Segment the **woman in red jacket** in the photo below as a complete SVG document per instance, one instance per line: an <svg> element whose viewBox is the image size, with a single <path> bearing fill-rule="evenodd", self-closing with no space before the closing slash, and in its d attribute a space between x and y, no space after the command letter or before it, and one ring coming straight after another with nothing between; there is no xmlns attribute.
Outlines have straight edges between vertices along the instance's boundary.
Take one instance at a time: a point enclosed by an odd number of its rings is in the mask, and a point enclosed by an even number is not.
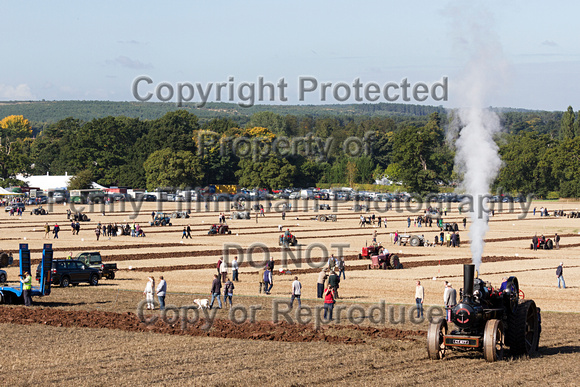
<svg viewBox="0 0 580 387"><path fill-rule="evenodd" d="M328 320L332 320L333 309L335 301L334 294L332 287L329 284L326 289L324 293L324 319L327 319L327 314L328 316Z"/></svg>

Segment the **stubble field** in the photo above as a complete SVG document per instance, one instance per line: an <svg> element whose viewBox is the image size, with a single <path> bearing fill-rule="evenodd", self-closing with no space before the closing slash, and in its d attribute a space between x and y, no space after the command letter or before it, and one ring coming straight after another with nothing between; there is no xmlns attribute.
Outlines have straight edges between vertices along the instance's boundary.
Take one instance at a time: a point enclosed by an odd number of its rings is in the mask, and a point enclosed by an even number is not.
<svg viewBox="0 0 580 387"><path fill-rule="evenodd" d="M468 231L461 230L462 244L460 248L395 246L391 242L393 232L423 234L431 242L438 228L407 226L407 216L417 216L406 210L374 213L388 218L388 229L357 225L360 214L348 209L353 203L340 203L337 222L314 222L311 203L299 203L283 222L279 213L271 212L257 220L228 220L232 235L207 236L209 225L217 223L219 211L231 212L223 207L216 211L192 213L191 219L175 219L172 226L148 227L151 211L157 208L157 203L144 203L135 221L144 227L147 238L106 237L97 242L93 231L97 223L133 221L131 207L107 209L104 217L98 208L88 214L92 221L82 223L80 235L71 235L63 206L56 206L49 216L36 216L25 213L21 219L1 212L0 235L1 249L16 252L19 243L29 243L33 259L39 260L43 243L52 243L56 258L64 258L69 252L100 251L105 261L118 263L117 279L101 281L98 287L83 285L64 289L55 288L50 296L34 300L37 304L29 310L19 306L2 306L0 320L3 336L1 372L8 385L73 383L79 385L122 384L254 385L307 385L322 384L395 385L467 383L506 385L538 383L573 385L580 373L580 341L576 333L578 326L578 280L580 273L580 219L528 216L519 220L521 210L517 204L512 214L505 208L490 219L480 276L497 287L504 275L517 275L526 297L534 300L542 310L543 324L539 355L531 359L510 359L490 365L474 354L452 353L441 362L426 360L426 322L414 325L407 316L405 323L370 323L368 314L357 327L347 320L345 309L340 323L320 327L272 322L273 300L289 300L291 280L297 275L303 285L303 305L322 306L316 295L317 263L323 261L321 248L312 248L313 263L308 264L306 250L314 243L322 244L331 253L337 254L336 243L346 244L346 280L341 281L339 306L368 308L384 300L388 306L412 305L416 279L425 285L426 305L442 305L443 280L451 281L457 290L462 286L462 264L471 261ZM212 310L213 325L208 331L201 328L203 320L182 330L179 324L142 325L134 316L148 276L164 276L168 283L167 303L179 307L192 304L194 298L209 298L209 290L224 243L237 244L244 250L254 243L263 243L271 252L241 256L240 282L236 283L234 305L260 306L255 323L233 324L226 309ZM404 270L368 270L369 261L357 259L362 246L371 243L373 230L378 230L378 240L400 255ZM283 267L292 274L276 274L271 296L258 293L260 263L271 254L276 260L276 270ZM285 264L278 245L279 225L296 233L303 256ZM528 248L535 232L552 238L555 232L563 236L560 250L533 251ZM531 207L576 211L580 203L536 202ZM43 224L59 222L62 230L59 239L44 239ZM563 260L567 290L557 289L555 268ZM444 220L461 224L463 217L454 205ZM190 223L194 239L181 239L181 229ZM16 285L17 267L8 268L8 285ZM176 207L177 203L162 203L166 212ZM297 247L292 249L295 257L299 256Z"/></svg>

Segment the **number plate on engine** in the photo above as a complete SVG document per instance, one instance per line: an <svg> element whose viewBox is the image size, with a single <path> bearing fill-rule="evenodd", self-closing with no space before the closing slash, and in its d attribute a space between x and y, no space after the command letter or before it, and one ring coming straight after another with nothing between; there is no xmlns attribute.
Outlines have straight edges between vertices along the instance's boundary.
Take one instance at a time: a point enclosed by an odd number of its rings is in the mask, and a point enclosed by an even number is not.
<svg viewBox="0 0 580 387"><path fill-rule="evenodd" d="M477 337L465 337L449 336L445 336L445 345L449 346L468 347L479 347L479 338Z"/></svg>

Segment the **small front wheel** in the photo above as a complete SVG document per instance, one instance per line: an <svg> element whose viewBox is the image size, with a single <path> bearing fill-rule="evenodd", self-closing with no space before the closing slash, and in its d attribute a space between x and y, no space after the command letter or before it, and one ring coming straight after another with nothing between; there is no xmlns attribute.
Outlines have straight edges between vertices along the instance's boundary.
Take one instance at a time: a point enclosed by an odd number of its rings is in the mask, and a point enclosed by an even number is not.
<svg viewBox="0 0 580 387"><path fill-rule="evenodd" d="M90 279L90 285L93 286L97 286L98 284L98 276L96 275L92 275Z"/></svg>

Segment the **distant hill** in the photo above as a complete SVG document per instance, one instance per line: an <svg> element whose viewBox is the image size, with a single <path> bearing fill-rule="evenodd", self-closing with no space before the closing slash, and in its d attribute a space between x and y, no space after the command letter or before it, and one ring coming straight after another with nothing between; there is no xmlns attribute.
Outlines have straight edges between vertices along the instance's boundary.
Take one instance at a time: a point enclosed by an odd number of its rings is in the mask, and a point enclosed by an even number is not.
<svg viewBox="0 0 580 387"><path fill-rule="evenodd" d="M371 104L300 105L256 105L247 109L233 103L208 103L204 108L197 108L194 103L186 104L182 108L198 116L202 122L215 118L230 118L236 121L245 122L254 112L269 111L283 115L295 115L300 116L309 115L314 117L343 115L354 116L408 117L427 116L434 112L445 113L445 108L441 107L410 104L389 104L385 103ZM20 101L16 102L0 102L0 118L10 115L21 115L33 122L40 123L53 123L68 117L72 117L86 121L107 116L124 116L149 120L156 119L171 111L179 109L175 103L145 102L82 101Z"/></svg>

